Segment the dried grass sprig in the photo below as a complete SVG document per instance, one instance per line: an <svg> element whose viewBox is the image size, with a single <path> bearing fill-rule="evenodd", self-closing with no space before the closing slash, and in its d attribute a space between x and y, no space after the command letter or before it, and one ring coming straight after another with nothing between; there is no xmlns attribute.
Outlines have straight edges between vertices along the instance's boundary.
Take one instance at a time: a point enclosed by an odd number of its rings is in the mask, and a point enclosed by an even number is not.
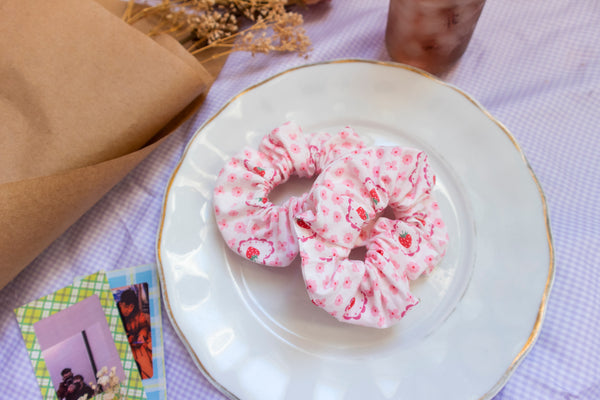
<svg viewBox="0 0 600 400"><path fill-rule="evenodd" d="M135 0L130 0L122 19L131 24L144 19L148 20L152 27L147 35L170 34L182 43L189 52L197 56L211 54L200 61L206 62L236 51L247 51L252 53L295 52L302 56L306 55L310 48L311 43L303 27L303 18L299 13L290 11L288 6L292 3L297 4L306 0L164 0L159 4L145 7L135 12L136 7Z"/></svg>

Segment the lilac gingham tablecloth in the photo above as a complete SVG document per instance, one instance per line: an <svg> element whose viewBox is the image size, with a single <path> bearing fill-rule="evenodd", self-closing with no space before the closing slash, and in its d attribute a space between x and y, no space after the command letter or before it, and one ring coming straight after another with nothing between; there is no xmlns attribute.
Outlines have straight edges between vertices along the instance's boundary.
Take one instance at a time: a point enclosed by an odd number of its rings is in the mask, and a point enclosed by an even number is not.
<svg viewBox="0 0 600 400"><path fill-rule="evenodd" d="M495 399L501 400L526 399L600 399L600 194L600 2L596 0L488 0L469 47L459 64L445 79L471 95L508 128L520 144L547 196L555 253L556 275L540 337L533 348ZM232 55L211 90L202 109L54 243L0 293L0 385L1 399L39 399L40 393L12 309L71 283L73 278L103 269L110 270L155 262L155 241L166 184L188 141L197 129L232 97L247 87L286 69L306 63L343 58L390 60L383 45L388 0L333 0L303 11L306 28L315 48L307 59L291 55ZM168 397L172 399L224 399L198 370L163 312Z"/></svg>

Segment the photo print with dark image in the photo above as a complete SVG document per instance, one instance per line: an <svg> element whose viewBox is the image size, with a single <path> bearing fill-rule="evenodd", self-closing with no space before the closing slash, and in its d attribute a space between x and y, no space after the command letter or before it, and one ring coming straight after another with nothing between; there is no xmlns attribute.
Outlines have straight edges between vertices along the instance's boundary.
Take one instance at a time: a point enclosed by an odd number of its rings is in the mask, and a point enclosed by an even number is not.
<svg viewBox="0 0 600 400"><path fill-rule="evenodd" d="M112 289L114 298L117 304L130 345L135 360L142 380L152 378L153 374L152 345L152 335L148 291L148 283L139 283Z"/></svg>
<svg viewBox="0 0 600 400"><path fill-rule="evenodd" d="M96 395L91 387L97 385L96 376L99 370L104 367L110 368L116 367L116 374L120 380L125 380L125 375L120 357L115 345L103 310L98 295L93 295L55 314L40 320L33 325L35 333L39 343L44 360L59 400L77 400L86 393L89 399Z"/></svg>

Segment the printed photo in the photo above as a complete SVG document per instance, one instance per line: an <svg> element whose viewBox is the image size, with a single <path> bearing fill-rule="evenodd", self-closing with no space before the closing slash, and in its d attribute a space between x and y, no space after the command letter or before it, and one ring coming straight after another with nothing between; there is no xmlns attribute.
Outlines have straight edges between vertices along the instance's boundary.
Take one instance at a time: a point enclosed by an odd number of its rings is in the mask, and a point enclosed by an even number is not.
<svg viewBox="0 0 600 400"><path fill-rule="evenodd" d="M148 286L146 282L112 289L114 298L119 310L131 348L133 355L138 367L142 381L153 377L152 342L152 333L149 307Z"/></svg>
<svg viewBox="0 0 600 400"><path fill-rule="evenodd" d="M125 374L123 370L122 363L114 342L103 310L98 295L93 295L33 324L34 331L40 346L42 355L59 400L77 400L83 398L91 399L97 394L102 392L103 388L97 379L97 375L100 370L114 369L114 375L121 381L125 380Z"/></svg>

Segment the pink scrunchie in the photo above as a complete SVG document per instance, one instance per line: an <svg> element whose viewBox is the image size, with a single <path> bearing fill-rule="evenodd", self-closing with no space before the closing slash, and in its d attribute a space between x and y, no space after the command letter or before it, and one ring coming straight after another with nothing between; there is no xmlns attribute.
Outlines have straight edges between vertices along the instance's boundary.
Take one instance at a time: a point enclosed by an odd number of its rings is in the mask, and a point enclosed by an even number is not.
<svg viewBox="0 0 600 400"><path fill-rule="evenodd" d="M257 150L248 148L232 158L221 171L218 176L214 193L214 209L219 229L229 248L243 257L260 264L272 266L288 266L298 254L298 241L292 226L293 216L299 209L306 196L292 197L279 206L269 202L268 195L276 186L287 181L291 176L310 177L320 173L324 167L339 157L364 148L364 144L360 137L350 128L346 128L337 134L321 133L304 134L298 125L292 122L287 123L275 129L263 138Z"/></svg>
<svg viewBox="0 0 600 400"><path fill-rule="evenodd" d="M414 280L424 272L430 272L439 263L447 248L448 236L438 205L430 193L436 181L424 152L410 148L390 147L373 147L339 159L330 164L316 180L300 212L296 214L297 222L295 226L299 241L303 275L309 296L314 303L341 321L360 325L384 328L392 325L419 301L410 293L409 280ZM365 261L348 259L351 249L363 245L367 247ZM396 220L379 217L388 205Z"/></svg>

